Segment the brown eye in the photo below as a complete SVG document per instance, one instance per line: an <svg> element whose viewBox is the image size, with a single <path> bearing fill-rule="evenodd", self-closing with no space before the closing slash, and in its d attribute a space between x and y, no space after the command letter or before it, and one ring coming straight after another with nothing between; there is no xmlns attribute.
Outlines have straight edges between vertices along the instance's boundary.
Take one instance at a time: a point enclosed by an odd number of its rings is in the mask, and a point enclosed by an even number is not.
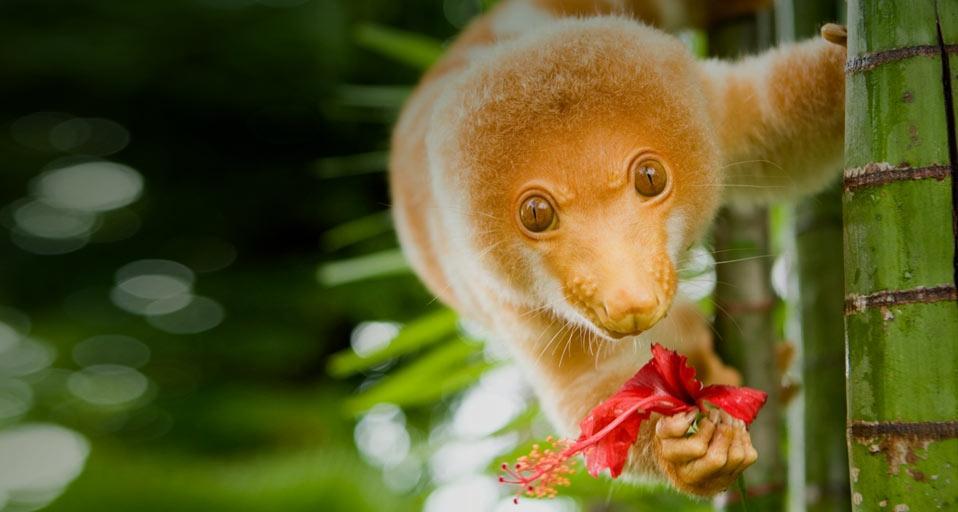
<svg viewBox="0 0 958 512"><path fill-rule="evenodd" d="M553 207L549 201L541 196L531 196L523 201L520 207L519 215L522 225L531 232L538 233L548 230L556 223L557 216Z"/></svg>
<svg viewBox="0 0 958 512"><path fill-rule="evenodd" d="M636 190L642 195L648 197L656 196L663 192L666 187L668 180L667 172L659 161L652 159L646 159L641 161L635 166L634 175L634 181Z"/></svg>

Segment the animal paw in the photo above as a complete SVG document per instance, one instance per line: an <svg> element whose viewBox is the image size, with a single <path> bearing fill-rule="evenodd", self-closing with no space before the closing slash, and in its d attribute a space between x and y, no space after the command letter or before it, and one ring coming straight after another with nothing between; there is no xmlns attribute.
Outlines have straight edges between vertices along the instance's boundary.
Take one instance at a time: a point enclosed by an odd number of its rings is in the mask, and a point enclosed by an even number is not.
<svg viewBox="0 0 958 512"><path fill-rule="evenodd" d="M679 414L659 420L656 425L654 447L655 455L659 466L676 488L689 493L704 496L711 496L728 488L745 469L757 460L757 452L752 446L750 436L744 423L718 410L712 410L708 417L699 421L697 431L690 436L686 435L696 415L696 411Z"/></svg>
<svg viewBox="0 0 958 512"><path fill-rule="evenodd" d="M821 36L827 41L842 46L847 46L847 26L830 23L821 27Z"/></svg>

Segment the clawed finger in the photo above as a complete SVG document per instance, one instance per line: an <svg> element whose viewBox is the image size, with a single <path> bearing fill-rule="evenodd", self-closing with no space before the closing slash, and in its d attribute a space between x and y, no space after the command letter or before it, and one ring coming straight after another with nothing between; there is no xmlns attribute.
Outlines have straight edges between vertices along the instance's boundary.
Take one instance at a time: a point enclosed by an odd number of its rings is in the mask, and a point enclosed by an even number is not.
<svg viewBox="0 0 958 512"><path fill-rule="evenodd" d="M701 480L712 477L723 470L727 463L730 446L735 437L733 427L725 424L720 424L715 427L715 432L704 456L691 461L683 469L684 476L691 480Z"/></svg>
<svg viewBox="0 0 958 512"><path fill-rule="evenodd" d="M735 419L730 415L723 410L719 410L720 419L720 423L732 426L734 426Z"/></svg>
<svg viewBox="0 0 958 512"><path fill-rule="evenodd" d="M660 444L660 449L663 457L673 463L685 463L702 457L706 454L715 429L715 424L707 418L700 420L697 432L689 437L661 439Z"/></svg>
<svg viewBox="0 0 958 512"><path fill-rule="evenodd" d="M754 448L751 442L750 436L746 435L744 438L744 444L745 456L742 464L740 469L743 470L748 467L755 463L758 457L758 453Z"/></svg>
<svg viewBox="0 0 958 512"><path fill-rule="evenodd" d="M749 437L747 432L742 428L734 428L733 435L733 440L729 449L726 464L722 471L726 474L734 474L738 472L744 461L746 456L745 439Z"/></svg>
<svg viewBox="0 0 958 512"><path fill-rule="evenodd" d="M659 438L684 438L697 413L696 411L689 411L689 412L677 414L670 417L662 418L656 423L656 433Z"/></svg>

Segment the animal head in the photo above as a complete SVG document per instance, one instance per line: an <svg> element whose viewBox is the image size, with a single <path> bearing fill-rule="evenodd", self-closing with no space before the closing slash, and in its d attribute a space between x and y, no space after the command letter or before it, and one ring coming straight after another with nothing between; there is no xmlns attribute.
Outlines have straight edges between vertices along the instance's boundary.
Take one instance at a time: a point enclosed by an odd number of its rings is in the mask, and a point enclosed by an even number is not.
<svg viewBox="0 0 958 512"><path fill-rule="evenodd" d="M704 93L699 65L678 39L628 20L604 18L558 22L554 27L503 45L478 61L439 102L428 141L434 189L447 228L485 286L508 300L551 312L607 338L620 338L647 330L666 314L676 291L678 258L711 222L721 196L717 134Z"/></svg>

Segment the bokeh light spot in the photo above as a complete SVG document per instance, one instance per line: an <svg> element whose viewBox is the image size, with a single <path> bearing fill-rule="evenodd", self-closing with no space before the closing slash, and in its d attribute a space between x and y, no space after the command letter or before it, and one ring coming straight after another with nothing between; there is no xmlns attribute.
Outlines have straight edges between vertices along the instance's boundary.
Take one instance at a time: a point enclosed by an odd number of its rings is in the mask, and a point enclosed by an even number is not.
<svg viewBox="0 0 958 512"><path fill-rule="evenodd" d="M0 354L9 349L14 347L20 341L20 335L15 329L6 323L0 322Z"/></svg>
<svg viewBox="0 0 958 512"><path fill-rule="evenodd" d="M96 216L88 213L63 209L42 201L32 200L19 203L13 211L13 217L16 227L25 233L36 237L56 239L71 238L86 236L96 225Z"/></svg>
<svg viewBox="0 0 958 512"><path fill-rule="evenodd" d="M106 161L92 161L73 165L44 172L36 178L33 187L34 195L57 207L82 211L97 212L106 211L126 206L139 198L143 189L143 178L138 172L128 166Z"/></svg>
<svg viewBox="0 0 958 512"><path fill-rule="evenodd" d="M56 149L69 152L90 155L104 156L118 152L128 145L130 137L129 132L120 124L108 119L98 118L74 118L60 122L49 131L50 144Z"/></svg>
<svg viewBox="0 0 958 512"><path fill-rule="evenodd" d="M136 261L121 268L116 274L116 285L111 291L111 299L116 306L131 313L143 315L161 315L170 314L189 306L194 299L191 294L194 276L190 269L177 262L153 259Z"/></svg>
<svg viewBox="0 0 958 512"><path fill-rule="evenodd" d="M148 323L158 329L173 334L195 334L209 330L219 325L225 317L225 309L216 301L208 297L194 296L186 306L171 313L147 317Z"/></svg>
<svg viewBox="0 0 958 512"><path fill-rule="evenodd" d="M4 351L0 352L0 376L8 376L15 377L28 375L47 368L55 360L56 352L54 348L45 343L30 339L22 339L18 343Z"/></svg>
<svg viewBox="0 0 958 512"><path fill-rule="evenodd" d="M60 112L37 112L19 118L11 124L10 130L12 138L23 146L38 150L47 151L53 149L50 144L50 133L53 128L62 123L71 119L71 115Z"/></svg>
<svg viewBox="0 0 958 512"><path fill-rule="evenodd" d="M495 512L576 512L580 509L573 499L562 497L551 499L537 499L521 498L518 504L514 503L512 496L501 500L495 509Z"/></svg>
<svg viewBox="0 0 958 512"><path fill-rule="evenodd" d="M54 424L23 424L0 431L0 478L0 494L6 494L8 510L34 510L44 507L62 493L65 488L82 470L89 452L89 443L85 438L73 431Z"/></svg>
<svg viewBox="0 0 958 512"><path fill-rule="evenodd" d="M377 405L365 414L355 427L354 434L356 445L364 459L371 464L380 467L394 467L400 464L408 455L411 442L405 424L405 416L397 406L383 403Z"/></svg>
<svg viewBox="0 0 958 512"><path fill-rule="evenodd" d="M686 253L681 263L682 269L679 273L679 295L691 301L697 301L711 296L716 284L715 260L709 249L696 245Z"/></svg>
<svg viewBox="0 0 958 512"><path fill-rule="evenodd" d="M507 435L477 439L455 440L442 443L429 459L430 471L435 482L442 483L453 482L473 474L482 474L498 456L515 447L518 438L515 432Z"/></svg>
<svg viewBox="0 0 958 512"><path fill-rule="evenodd" d="M169 314L180 310L188 306L195 298L190 294L184 292L184 294L158 299L147 304L143 310L143 314L147 316L153 316Z"/></svg>
<svg viewBox="0 0 958 512"><path fill-rule="evenodd" d="M423 464L415 455L410 455L398 464L392 467L384 468L383 473L383 480L387 487L396 492L402 493L411 491L422 480L423 472Z"/></svg>
<svg viewBox="0 0 958 512"><path fill-rule="evenodd" d="M33 403L33 392L31 387L24 382L16 379L0 379L0 425L17 420L30 410Z"/></svg>
<svg viewBox="0 0 958 512"><path fill-rule="evenodd" d="M194 274L189 268L182 264L171 260L155 259L144 259L132 262L120 268L115 275L115 279L118 283L140 275L153 274L174 276L192 284L194 280Z"/></svg>
<svg viewBox="0 0 958 512"><path fill-rule="evenodd" d="M10 232L10 238L14 245L25 251L39 255L48 256L65 254L76 251L86 246L89 241L89 237L83 236L69 238L55 239L36 237L17 230Z"/></svg>
<svg viewBox="0 0 958 512"><path fill-rule="evenodd" d="M522 401L495 392L487 389L482 386L478 386L469 390L465 395L456 410L453 417L453 429L459 436L469 439L479 439L492 434L508 424L508 423L526 408Z"/></svg>
<svg viewBox="0 0 958 512"><path fill-rule="evenodd" d="M126 366L111 364L88 366L81 371L71 374L67 381L67 387L69 391L79 398L94 405L105 406L115 406L128 405L144 395L149 386L149 380L142 374L136 370Z"/></svg>
<svg viewBox="0 0 958 512"><path fill-rule="evenodd" d="M191 283L185 281L175 276L160 274L147 274L129 278L117 284L118 288L126 293L142 299L153 300L167 299L181 295L187 294L191 288Z"/></svg>
<svg viewBox="0 0 958 512"><path fill-rule="evenodd" d="M352 349L361 357L365 357L381 350L385 348L399 332L401 325L394 322L386 322L373 321L369 322L361 322L355 327L351 333L350 341Z"/></svg>
<svg viewBox="0 0 958 512"><path fill-rule="evenodd" d="M427 498L423 508L423 512L447 512L453 510L457 512L487 512L493 508L499 499L501 488L494 478L486 476L475 475L471 477L437 487Z"/></svg>

